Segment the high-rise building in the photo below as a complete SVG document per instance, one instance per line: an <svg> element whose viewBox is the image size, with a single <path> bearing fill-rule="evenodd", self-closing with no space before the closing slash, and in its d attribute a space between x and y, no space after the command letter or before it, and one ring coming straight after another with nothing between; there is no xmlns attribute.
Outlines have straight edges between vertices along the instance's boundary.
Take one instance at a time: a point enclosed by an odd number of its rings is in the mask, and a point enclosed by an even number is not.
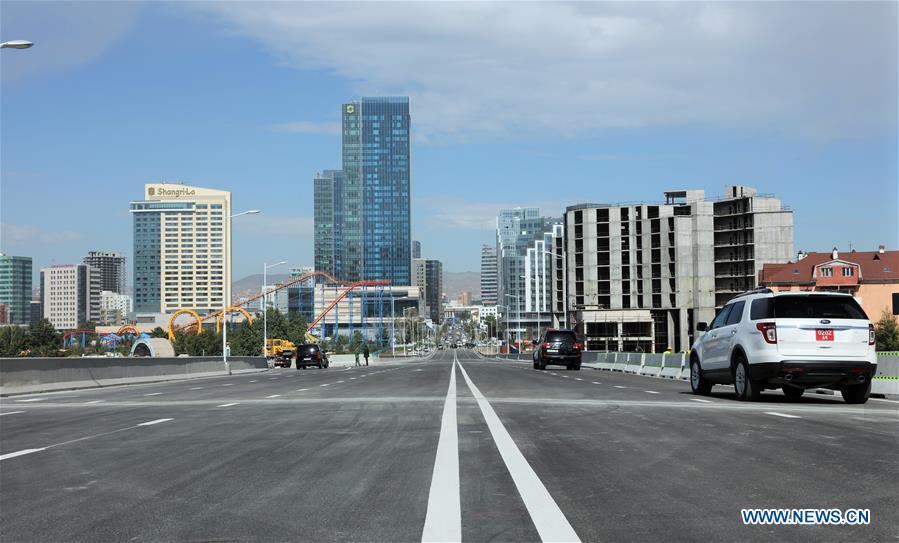
<svg viewBox="0 0 899 543"><path fill-rule="evenodd" d="M327 272L336 277L343 277L339 259L340 255L337 243L341 225L340 217L341 195L343 188L343 172L339 170L325 170L314 177L314 266L316 270Z"/></svg>
<svg viewBox="0 0 899 543"><path fill-rule="evenodd" d="M757 274L765 263L780 263L789 261L793 246L792 211L783 207L777 198L759 195L750 187L727 187L727 195L720 199L706 199L703 190L666 191L666 203L628 205L582 204L568 207L565 216L565 263L566 283L561 290L557 284L556 300L562 290L589 349L661 352L669 347L678 352L689 348L694 338L695 323L702 321L710 322L716 310L735 294L755 287Z"/></svg>
<svg viewBox="0 0 899 543"><path fill-rule="evenodd" d="M42 308L42 304L40 300L30 300L30 324L33 325L37 324L43 317Z"/></svg>
<svg viewBox="0 0 899 543"><path fill-rule="evenodd" d="M460 297L459 299L462 306L470 306L472 301L471 298L471 292L467 291L461 291L460 293Z"/></svg>
<svg viewBox="0 0 899 543"><path fill-rule="evenodd" d="M394 285L411 285L411 257L410 198L411 180L410 157L410 128L411 122L408 97L367 97L357 101L343 105L342 124L343 128L343 186L341 191L338 221L340 225L336 238L340 254L340 278L348 281L363 280L388 280Z"/></svg>
<svg viewBox="0 0 899 543"><path fill-rule="evenodd" d="M481 291L481 304L487 306L494 306L498 304L497 293L497 262L496 247L484 244L482 247L481 252L480 287Z"/></svg>
<svg viewBox="0 0 899 543"><path fill-rule="evenodd" d="M83 264L99 269L101 274L101 286L102 290L120 294L126 294L126 257L122 254L117 252L95 251L91 251L82 260Z"/></svg>
<svg viewBox="0 0 899 543"><path fill-rule="evenodd" d="M203 314L220 310L231 300L231 237L230 232L231 192L169 183L145 184L145 199L130 202L130 210L134 218L134 311L140 313L167 313L183 308L190 308Z"/></svg>
<svg viewBox="0 0 899 543"><path fill-rule="evenodd" d="M435 323L442 323L443 309L443 270L441 261L430 259L413 259L413 286L419 287L423 294L424 307L422 309L422 316L429 318Z"/></svg>
<svg viewBox="0 0 899 543"><path fill-rule="evenodd" d="M100 318L100 295L101 271L81 263L80 265L56 265L40 270L42 313L57 330L71 330L90 321L97 322Z"/></svg>
<svg viewBox="0 0 899 543"><path fill-rule="evenodd" d="M28 257L4 255L0 252L0 304L5 304L8 309L8 324L25 325L30 324L30 302L32 298L32 258Z"/></svg>
<svg viewBox="0 0 899 543"><path fill-rule="evenodd" d="M106 290L100 291L100 312L99 323L105 325L118 325L125 324L129 315L133 312L132 298L128 295ZM101 285L102 283L102 272L101 274Z"/></svg>
<svg viewBox="0 0 899 543"><path fill-rule="evenodd" d="M420 241L414 240L412 242L412 258L414 259L421 258L421 245Z"/></svg>
<svg viewBox="0 0 899 543"><path fill-rule="evenodd" d="M551 289L550 276L553 229L562 219L541 217L537 208L501 209L497 218L497 303L505 309L502 313L511 340L530 340L538 336L538 329L552 324Z"/></svg>

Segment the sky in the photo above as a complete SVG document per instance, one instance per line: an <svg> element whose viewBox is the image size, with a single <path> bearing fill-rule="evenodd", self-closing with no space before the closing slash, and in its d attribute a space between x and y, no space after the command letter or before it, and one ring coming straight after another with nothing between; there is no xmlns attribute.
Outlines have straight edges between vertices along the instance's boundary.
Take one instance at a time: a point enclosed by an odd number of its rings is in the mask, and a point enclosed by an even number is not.
<svg viewBox="0 0 899 543"><path fill-rule="evenodd" d="M232 191L234 211L257 208L263 213L234 219L233 278L260 272L264 262L312 263L312 178L317 171L340 168L339 105L360 96L409 95L412 115L412 237L421 241L423 257L443 260L445 271L478 271L481 243L494 243L495 214L503 207L536 206L547 216L560 216L568 204L658 201L671 189L704 189L709 196L722 195L726 185L745 184L776 195L794 211L796 250L899 248L897 162L897 6L895 2L572 3L558 2L456 3L20 2L0 2L0 40L29 39L33 49L0 51L0 252L34 257L35 270L53 263L74 263L90 250L133 251L128 201L142 198L144 183L168 181Z"/></svg>

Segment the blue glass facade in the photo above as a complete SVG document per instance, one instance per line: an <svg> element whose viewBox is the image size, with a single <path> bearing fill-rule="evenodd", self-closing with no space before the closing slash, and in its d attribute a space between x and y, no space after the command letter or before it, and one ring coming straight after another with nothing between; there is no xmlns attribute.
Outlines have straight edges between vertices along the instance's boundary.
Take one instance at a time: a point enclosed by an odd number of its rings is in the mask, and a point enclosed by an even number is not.
<svg viewBox="0 0 899 543"><path fill-rule="evenodd" d="M145 210L152 205L157 207L161 204L142 204L132 203L132 211L141 211L133 213L133 243L134 311L153 313L160 311L161 293L160 269L161 263L160 220L160 212Z"/></svg>
<svg viewBox="0 0 899 543"><path fill-rule="evenodd" d="M411 285L410 191L411 183L410 156L410 118L408 97L369 97L343 106L343 185L340 195L339 217L340 231L337 241L339 257L338 276L345 280L388 280L394 285Z"/></svg>

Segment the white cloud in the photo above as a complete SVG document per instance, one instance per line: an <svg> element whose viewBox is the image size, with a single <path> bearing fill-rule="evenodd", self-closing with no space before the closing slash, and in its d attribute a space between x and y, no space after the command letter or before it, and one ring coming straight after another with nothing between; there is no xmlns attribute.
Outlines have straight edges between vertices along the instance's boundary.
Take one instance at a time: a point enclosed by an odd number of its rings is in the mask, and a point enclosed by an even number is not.
<svg viewBox="0 0 899 543"><path fill-rule="evenodd" d="M63 243L80 240L82 236L78 233L73 231L47 231L35 226L4 223L0 226L0 238L4 245L19 245L41 243Z"/></svg>
<svg viewBox="0 0 899 543"><path fill-rule="evenodd" d="M896 120L896 3L806 2L651 3L473 2L270 3L210 2L183 5L221 18L230 29L263 42L285 63L304 69L321 69L349 79L359 94L411 94L419 141L510 138L541 134L568 136L599 129L680 124L755 125L821 137L856 135L893 127Z"/></svg>
<svg viewBox="0 0 899 543"><path fill-rule="evenodd" d="M272 129L276 131L296 133L336 135L340 133L340 124L337 122L298 121L292 121L273 125Z"/></svg>
<svg viewBox="0 0 899 543"><path fill-rule="evenodd" d="M479 200L468 200L453 196L431 196L415 198L414 205L415 212L414 221L419 216L423 217L423 221L428 227L444 231L464 230L485 231L496 231L496 218L499 210L518 207L538 207L543 216L560 216L566 205L560 202L541 201L536 203L530 202L510 202L506 203L486 202Z"/></svg>

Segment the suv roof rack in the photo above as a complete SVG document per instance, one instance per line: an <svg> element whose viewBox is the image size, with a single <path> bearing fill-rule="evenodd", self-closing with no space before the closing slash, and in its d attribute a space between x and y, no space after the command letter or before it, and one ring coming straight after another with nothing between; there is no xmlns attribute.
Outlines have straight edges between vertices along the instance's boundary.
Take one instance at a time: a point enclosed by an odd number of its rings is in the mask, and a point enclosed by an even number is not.
<svg viewBox="0 0 899 543"><path fill-rule="evenodd" d="M745 292L744 292L733 297L732 299L754 294L769 294L774 292L766 287L757 287L753 289Z"/></svg>

